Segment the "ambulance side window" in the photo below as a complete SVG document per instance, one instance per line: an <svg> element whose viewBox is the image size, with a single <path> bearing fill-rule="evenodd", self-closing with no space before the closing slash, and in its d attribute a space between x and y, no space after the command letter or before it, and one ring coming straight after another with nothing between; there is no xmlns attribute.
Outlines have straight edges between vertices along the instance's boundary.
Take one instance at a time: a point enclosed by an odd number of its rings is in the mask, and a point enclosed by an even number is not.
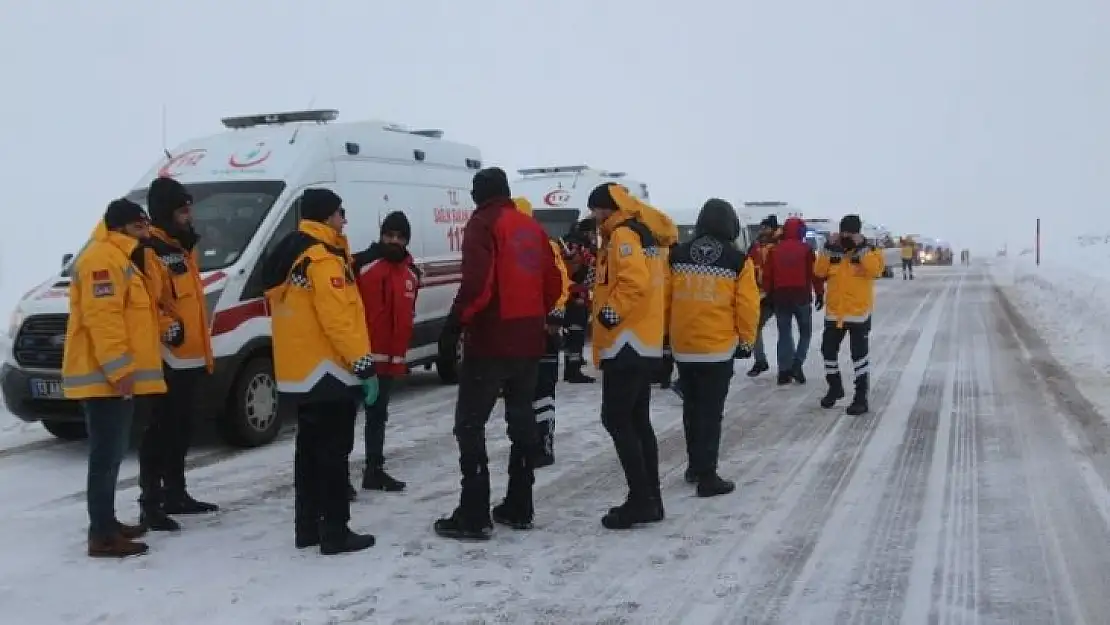
<svg viewBox="0 0 1110 625"><path fill-rule="evenodd" d="M262 297L263 293L261 274L265 261L273 250L284 237L295 230L299 221L299 197L288 210L273 232L265 246L262 254L252 271L244 288L241 301Z"/></svg>

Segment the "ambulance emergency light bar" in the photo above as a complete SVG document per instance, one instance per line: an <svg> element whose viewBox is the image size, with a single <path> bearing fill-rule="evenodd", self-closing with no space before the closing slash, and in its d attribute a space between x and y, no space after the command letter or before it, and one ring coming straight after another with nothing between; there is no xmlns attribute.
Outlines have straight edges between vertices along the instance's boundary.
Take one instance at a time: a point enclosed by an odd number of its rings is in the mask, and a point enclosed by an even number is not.
<svg viewBox="0 0 1110 625"><path fill-rule="evenodd" d="M339 111L334 109L314 109L309 110L256 114L222 118L221 121L226 128L233 129L243 129L268 125L281 125L296 122L304 122L327 123L338 119Z"/></svg>
<svg viewBox="0 0 1110 625"><path fill-rule="evenodd" d="M519 169L518 172L521 176L562 173L581 173L591 171L595 171L587 165L573 165L571 166L563 166L541 167ZM614 172L596 171L596 173L602 177L619 178L627 176L625 172Z"/></svg>

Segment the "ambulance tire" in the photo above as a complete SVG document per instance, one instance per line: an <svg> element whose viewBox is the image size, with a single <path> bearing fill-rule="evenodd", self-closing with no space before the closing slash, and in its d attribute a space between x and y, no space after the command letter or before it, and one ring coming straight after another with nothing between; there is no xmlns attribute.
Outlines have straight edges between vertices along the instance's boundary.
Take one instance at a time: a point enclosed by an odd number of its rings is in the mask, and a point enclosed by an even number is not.
<svg viewBox="0 0 1110 625"><path fill-rule="evenodd" d="M249 448L267 445L277 438L281 430L284 413L277 402L276 387L272 360L267 356L256 356L247 361L236 378L220 423L224 439L233 446ZM260 410L268 414L260 414ZM267 394L264 398L260 393Z"/></svg>
<svg viewBox="0 0 1110 625"><path fill-rule="evenodd" d="M87 439L87 430L84 422L80 421L43 420L41 423L46 430L55 437L64 441L75 441Z"/></svg>

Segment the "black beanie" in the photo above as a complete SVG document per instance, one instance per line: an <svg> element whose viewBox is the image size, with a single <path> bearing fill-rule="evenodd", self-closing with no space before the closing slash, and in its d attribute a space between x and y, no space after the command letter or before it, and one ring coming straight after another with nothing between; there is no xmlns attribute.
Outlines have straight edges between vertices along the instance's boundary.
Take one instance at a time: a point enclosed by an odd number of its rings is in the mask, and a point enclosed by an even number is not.
<svg viewBox="0 0 1110 625"><path fill-rule="evenodd" d="M480 206L494 199L507 199L512 196L506 172L499 167L491 167L479 171L473 176L471 196L476 206Z"/></svg>
<svg viewBox="0 0 1110 625"><path fill-rule="evenodd" d="M854 214L850 214L842 218L839 227L840 232L852 234L857 234L861 232L862 226L862 222L859 216Z"/></svg>
<svg viewBox="0 0 1110 625"><path fill-rule="evenodd" d="M158 177L152 181L147 194L147 203L153 223L162 227L172 223L173 213L177 210L191 203L193 199L184 186L175 179L168 177Z"/></svg>
<svg viewBox="0 0 1110 625"><path fill-rule="evenodd" d="M143 210L141 206L127 199L120 198L113 201L108 205L104 215L104 219L105 227L111 230L119 229L129 224L144 221L150 221L147 213Z"/></svg>
<svg viewBox="0 0 1110 625"><path fill-rule="evenodd" d="M300 204L301 218L306 220L324 222L339 210L342 205L342 198L331 190L320 188L305 189L301 197Z"/></svg>
<svg viewBox="0 0 1110 625"><path fill-rule="evenodd" d="M779 224L777 216L772 214L767 216L760 224L763 228L777 229L779 226Z"/></svg>
<svg viewBox="0 0 1110 625"><path fill-rule="evenodd" d="M395 211L388 214L381 223L380 233L384 235L386 232L399 233L407 242L411 241L411 225L404 212L399 211Z"/></svg>
<svg viewBox="0 0 1110 625"><path fill-rule="evenodd" d="M595 209L620 210L610 192L610 186L615 183L604 183L594 188L588 197L587 204L588 209Z"/></svg>

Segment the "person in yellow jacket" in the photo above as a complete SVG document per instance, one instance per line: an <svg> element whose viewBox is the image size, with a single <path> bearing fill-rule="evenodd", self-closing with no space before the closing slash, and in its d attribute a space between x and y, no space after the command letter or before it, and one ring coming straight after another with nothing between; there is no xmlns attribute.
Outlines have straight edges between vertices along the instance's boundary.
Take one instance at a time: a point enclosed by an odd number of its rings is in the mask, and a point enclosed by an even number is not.
<svg viewBox="0 0 1110 625"><path fill-rule="evenodd" d="M556 418L556 405L555 401L558 373L559 358L562 346L561 335L562 323L569 294L570 281L564 259L566 251L560 241L548 238L562 282L562 293L555 305L548 315L546 352L539 364L533 406L537 423L541 450L533 462L534 469L553 465L555 460L554 445ZM513 198L514 205L522 213L533 217L533 207L526 197Z"/></svg>
<svg viewBox="0 0 1110 625"><path fill-rule="evenodd" d="M910 237L901 237L901 260L903 280L914 280L913 267L916 254L916 242Z"/></svg>
<svg viewBox="0 0 1110 625"><path fill-rule="evenodd" d="M688 459L687 483L696 483L698 497L709 497L731 493L735 490L735 483L720 477L717 470L723 412L734 370L734 356L749 354L756 338L760 312L760 293L755 278L755 264L733 245L739 234L739 223L734 209L727 201L714 198L706 202L696 219L694 239L678 246L669 259L672 276L669 303L669 338L682 383L683 419Z"/></svg>
<svg viewBox="0 0 1110 625"><path fill-rule="evenodd" d="M75 261L69 293L70 307L63 356L63 386L66 399L80 400L88 433L87 501L89 520L87 555L95 557L123 557L147 553L148 545L134 541L146 531L141 527L122 524L116 518L115 497L120 465L129 443L136 397L166 392L159 351L159 314L143 280L144 254L139 241L148 235L149 221L141 206L121 198L110 203L94 235Z"/></svg>
<svg viewBox="0 0 1110 625"><path fill-rule="evenodd" d="M825 321L821 350L824 361L828 391L820 401L821 407L830 408L846 394L840 373L838 355L843 338L848 334L850 352L853 363L855 392L853 399L846 411L848 415L861 415L868 412L869 370L869 338L874 297L874 281L882 276L885 264L881 249L871 246L861 234L862 223L858 215L847 215L841 220L838 233L832 234L814 265L814 277L826 280Z"/></svg>
<svg viewBox="0 0 1110 625"><path fill-rule="evenodd" d="M602 373L601 421L612 439L630 491L626 502L611 509L601 520L607 529L626 529L638 524L658 522L664 518L664 509L660 491L658 445L650 418L651 381L660 365L663 353L668 269L663 265L663 251L677 240L677 228L666 215L636 199L623 186L610 183L597 186L589 195L587 205L599 225L600 239L597 261L597 279L593 300L593 358Z"/></svg>
<svg viewBox="0 0 1110 625"><path fill-rule="evenodd" d="M172 321L163 331L161 352L168 391L155 402L139 450L139 498L144 526L157 531L176 531L181 527L169 515L207 513L219 510L215 504L196 500L186 490L185 461L189 448L197 394L205 376L213 371L213 359L205 298L196 256L198 236L192 226L191 213L192 197L182 184L170 177L157 177L150 185L147 196L147 205L152 221L151 236L144 242L150 251L150 275L157 278L159 298Z"/></svg>
<svg viewBox="0 0 1110 625"><path fill-rule="evenodd" d="M295 405L298 411L294 466L295 506L295 543L298 549L317 546L324 555L365 550L375 544L375 537L349 530L350 509L348 460L354 445L354 429L359 403L374 405L378 392L364 310L356 283L347 240L342 233L346 220L341 198L331 190L314 188L305 190L297 202L301 218L298 228L279 242L262 267L265 296L271 313L275 374L280 400Z"/></svg>

